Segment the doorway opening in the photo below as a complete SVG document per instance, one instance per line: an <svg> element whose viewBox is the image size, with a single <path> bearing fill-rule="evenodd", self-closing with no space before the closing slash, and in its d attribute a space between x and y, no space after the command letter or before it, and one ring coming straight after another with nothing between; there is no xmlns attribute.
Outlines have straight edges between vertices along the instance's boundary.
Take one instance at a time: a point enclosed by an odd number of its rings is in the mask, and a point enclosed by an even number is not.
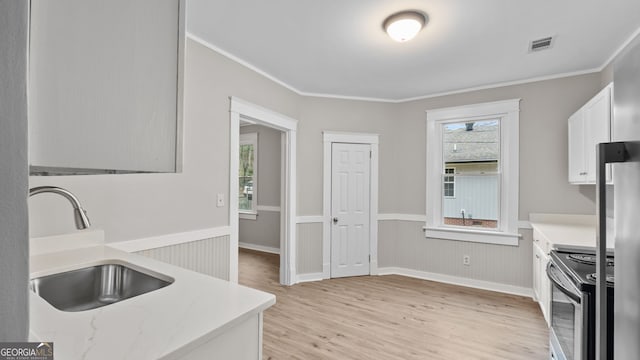
<svg viewBox="0 0 640 360"><path fill-rule="evenodd" d="M238 175L239 233L239 248L279 255L281 238L282 233L280 224L281 206L282 164L284 132L264 125L259 125L245 119L240 118L239 171ZM243 268L242 253L239 260L241 277ZM277 268L279 273L279 260Z"/></svg>
<svg viewBox="0 0 640 360"><path fill-rule="evenodd" d="M249 154L242 161L240 156L241 144L251 144L254 136L242 136L242 142L240 128L241 124L251 124L256 129L262 129L266 135L269 131L271 138L276 137L272 131L280 132L280 187L279 206L263 205L263 211L272 212L279 211L279 231L277 235L279 239L280 268L279 275L280 283L284 285L292 285L295 280L296 271L295 266L295 239L296 231L295 227L296 201L296 137L297 121L288 117L235 97L231 97L230 118L230 175L229 182L230 186L229 221L231 230L230 239L230 281L238 282L239 225L241 216L254 220L258 215L260 208L258 200L261 196L257 186L259 182L260 165L250 171L247 162L253 160ZM262 251L269 248L273 250L276 246L264 245ZM241 161L244 167L241 175ZM254 154L259 162L259 154ZM257 139L253 144L260 143ZM247 146L246 151L251 147ZM242 191L240 186L242 181Z"/></svg>

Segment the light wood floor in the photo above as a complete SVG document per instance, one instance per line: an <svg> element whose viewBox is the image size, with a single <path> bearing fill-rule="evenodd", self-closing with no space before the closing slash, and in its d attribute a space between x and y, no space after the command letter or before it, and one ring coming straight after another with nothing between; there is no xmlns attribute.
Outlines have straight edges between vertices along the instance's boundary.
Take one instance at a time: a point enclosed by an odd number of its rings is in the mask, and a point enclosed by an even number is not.
<svg viewBox="0 0 640 360"><path fill-rule="evenodd" d="M388 360L431 359L457 360L462 359L548 359L548 331L537 304L529 298L467 288L393 275L334 279L285 287L278 284L279 257L275 255L241 249L239 260L239 280L241 284L272 293L277 297L276 304L264 313L264 359L380 359Z"/></svg>

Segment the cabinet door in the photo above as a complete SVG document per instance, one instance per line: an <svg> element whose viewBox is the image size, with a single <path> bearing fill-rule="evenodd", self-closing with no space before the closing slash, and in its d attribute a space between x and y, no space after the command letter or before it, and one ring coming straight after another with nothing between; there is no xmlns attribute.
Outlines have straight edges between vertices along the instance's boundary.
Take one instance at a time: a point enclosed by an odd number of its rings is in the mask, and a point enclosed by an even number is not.
<svg viewBox="0 0 640 360"><path fill-rule="evenodd" d="M541 260L539 248L535 243L533 246L533 288L534 296L535 300L540 301L541 299L541 276L540 278L541 272Z"/></svg>
<svg viewBox="0 0 640 360"><path fill-rule="evenodd" d="M584 146L584 113L583 109L580 109L569 118L568 123L568 179L570 183L579 183L584 182L586 171L584 166L585 162Z"/></svg>
<svg viewBox="0 0 640 360"><path fill-rule="evenodd" d="M607 86L591 100L587 104L585 107L584 124L585 142L586 179L585 180L590 183L595 183L596 179L596 147L598 143L609 142L610 138L611 108L611 87ZM611 173L610 166L607 167L607 181L611 181Z"/></svg>
<svg viewBox="0 0 640 360"><path fill-rule="evenodd" d="M542 310L543 314L548 326L550 326L551 297L551 283L546 273L546 269L549 259L548 255L541 252L540 257L540 293L539 304Z"/></svg>

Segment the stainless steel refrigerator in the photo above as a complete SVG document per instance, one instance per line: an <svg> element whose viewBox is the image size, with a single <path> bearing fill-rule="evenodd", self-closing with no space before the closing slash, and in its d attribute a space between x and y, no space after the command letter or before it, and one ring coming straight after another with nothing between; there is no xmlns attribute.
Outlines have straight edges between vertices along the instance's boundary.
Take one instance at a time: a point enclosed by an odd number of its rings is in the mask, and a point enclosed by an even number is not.
<svg viewBox="0 0 640 360"><path fill-rule="evenodd" d="M598 163L597 188L598 236L597 249L598 265L597 269L596 322L596 357L601 360L607 359L606 345L608 332L613 330L614 360L635 360L640 358L640 38L636 38L618 57L613 64L614 72L614 101L612 125L612 143L599 144L597 152ZM606 285L599 274L605 274L606 266L605 256L606 252L606 202L605 163L612 163L614 182L613 189L615 233L615 292L613 304L607 303ZM606 327L607 308L612 306L614 310L614 324L613 329Z"/></svg>

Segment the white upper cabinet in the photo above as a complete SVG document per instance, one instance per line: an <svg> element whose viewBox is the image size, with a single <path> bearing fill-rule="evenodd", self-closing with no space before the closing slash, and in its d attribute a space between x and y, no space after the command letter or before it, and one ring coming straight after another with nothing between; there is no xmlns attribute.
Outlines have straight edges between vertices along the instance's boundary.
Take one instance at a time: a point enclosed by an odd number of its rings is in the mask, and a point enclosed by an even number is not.
<svg viewBox="0 0 640 360"><path fill-rule="evenodd" d="M612 92L613 84L609 84L581 108L568 119L568 179L571 184L595 184L596 180L596 144L611 141L610 131L611 125L611 110ZM607 182L611 182L611 173L610 164L607 167Z"/></svg>
<svg viewBox="0 0 640 360"><path fill-rule="evenodd" d="M184 0L30 0L29 86L29 155L32 175L104 174L138 172L179 172L181 153L183 61L184 52Z"/></svg>

